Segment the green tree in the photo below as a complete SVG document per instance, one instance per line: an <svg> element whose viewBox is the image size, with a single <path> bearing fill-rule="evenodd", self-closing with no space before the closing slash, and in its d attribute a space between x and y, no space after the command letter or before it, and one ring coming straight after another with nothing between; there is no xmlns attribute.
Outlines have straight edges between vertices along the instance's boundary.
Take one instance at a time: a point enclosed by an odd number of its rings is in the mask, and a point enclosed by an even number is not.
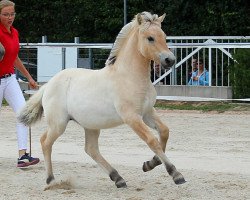
<svg viewBox="0 0 250 200"><path fill-rule="evenodd" d="M74 37L80 37L80 42L114 42L115 38L120 30L123 26L123 1L103 0L96 1L88 0L57 0L53 1L47 0L15 0L17 15L15 23L15 27L19 30L21 42L40 42L43 35L47 35L50 42L73 42ZM160 15L166 12L166 18L162 25L163 29L167 35L177 36L216 35L238 35L242 36L249 35L250 23L248 0L214 0L216 1L203 0L198 2L194 0L155 0L151 1L139 0L127 0L127 20L129 23L138 12L147 11Z"/></svg>
<svg viewBox="0 0 250 200"><path fill-rule="evenodd" d="M236 98L250 98L250 66L250 49L238 49L234 55L233 56L236 62L232 65L230 67L230 78L233 91L233 97Z"/></svg>

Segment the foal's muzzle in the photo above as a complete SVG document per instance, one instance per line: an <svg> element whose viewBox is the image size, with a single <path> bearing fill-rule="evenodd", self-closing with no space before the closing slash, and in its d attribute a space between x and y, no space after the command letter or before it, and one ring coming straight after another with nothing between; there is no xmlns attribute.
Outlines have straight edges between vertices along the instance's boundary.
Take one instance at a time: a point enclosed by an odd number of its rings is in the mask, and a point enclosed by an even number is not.
<svg viewBox="0 0 250 200"><path fill-rule="evenodd" d="M171 52L167 53L164 53L160 54L160 59L161 65L163 68L167 70L168 69L174 65L176 59L173 53Z"/></svg>

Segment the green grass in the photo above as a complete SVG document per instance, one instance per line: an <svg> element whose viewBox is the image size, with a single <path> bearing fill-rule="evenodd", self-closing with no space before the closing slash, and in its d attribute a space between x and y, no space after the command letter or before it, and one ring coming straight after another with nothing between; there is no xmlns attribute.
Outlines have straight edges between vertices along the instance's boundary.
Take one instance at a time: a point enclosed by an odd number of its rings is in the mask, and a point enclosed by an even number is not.
<svg viewBox="0 0 250 200"><path fill-rule="evenodd" d="M5 99L3 99L2 104L2 106L7 106L8 104Z"/></svg>
<svg viewBox="0 0 250 200"><path fill-rule="evenodd" d="M157 101L155 105L156 110L157 109L170 110L196 110L204 112L215 111L219 112L232 111L250 111L250 104L242 103L238 103L218 102L179 102L161 101Z"/></svg>

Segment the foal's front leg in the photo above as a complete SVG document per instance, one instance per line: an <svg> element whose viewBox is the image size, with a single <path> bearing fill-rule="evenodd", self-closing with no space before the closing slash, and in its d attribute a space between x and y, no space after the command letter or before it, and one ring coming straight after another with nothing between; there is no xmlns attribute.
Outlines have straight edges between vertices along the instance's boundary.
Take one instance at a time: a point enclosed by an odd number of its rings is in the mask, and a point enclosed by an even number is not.
<svg viewBox="0 0 250 200"><path fill-rule="evenodd" d="M100 153L99 151L98 140L100 134L100 130L95 130L85 129L85 149L86 153L102 167L109 176L112 181L114 181L117 188L123 188L127 187L125 180L118 174L117 170L112 167L103 157Z"/></svg>
<svg viewBox="0 0 250 200"><path fill-rule="evenodd" d="M176 168L169 160L165 154L159 142L155 136L151 133L147 125L145 124L140 116L136 114L132 115L130 113L129 117L124 120L138 135L141 139L145 141L150 148L160 159L162 163L164 163L165 166L168 173L172 176L175 183L177 184L181 184L186 182L183 176L180 172L178 172Z"/></svg>
<svg viewBox="0 0 250 200"><path fill-rule="evenodd" d="M161 120L157 115L157 114L154 108L153 108L151 112L147 114L143 117L143 121L151 128L156 130L159 134L160 145L161 145L163 151L164 153L166 149L166 145L169 137L169 129ZM149 171L153 169L157 166L162 164L161 160L159 158L156 154L150 161L147 161L143 163L143 171L145 172Z"/></svg>

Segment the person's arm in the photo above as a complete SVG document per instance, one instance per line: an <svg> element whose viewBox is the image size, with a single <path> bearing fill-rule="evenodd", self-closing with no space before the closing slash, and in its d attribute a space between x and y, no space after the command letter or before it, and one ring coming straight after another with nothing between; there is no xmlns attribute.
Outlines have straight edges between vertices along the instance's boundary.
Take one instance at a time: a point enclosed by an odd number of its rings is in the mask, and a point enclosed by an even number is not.
<svg viewBox="0 0 250 200"><path fill-rule="evenodd" d="M28 80L30 87L34 89L37 88L37 84L33 79L30 74L27 70L18 56L17 55L16 61L15 59L14 65Z"/></svg>
<svg viewBox="0 0 250 200"><path fill-rule="evenodd" d="M193 81L197 81L198 79L196 75L196 72L192 72L190 79L188 83L188 85L197 85L193 83L195 82Z"/></svg>
<svg viewBox="0 0 250 200"><path fill-rule="evenodd" d="M189 80L188 85L192 85L192 75Z"/></svg>
<svg viewBox="0 0 250 200"><path fill-rule="evenodd" d="M209 73L208 72L204 72L202 75L202 76L199 77L199 85L204 86L208 86L209 84Z"/></svg>

